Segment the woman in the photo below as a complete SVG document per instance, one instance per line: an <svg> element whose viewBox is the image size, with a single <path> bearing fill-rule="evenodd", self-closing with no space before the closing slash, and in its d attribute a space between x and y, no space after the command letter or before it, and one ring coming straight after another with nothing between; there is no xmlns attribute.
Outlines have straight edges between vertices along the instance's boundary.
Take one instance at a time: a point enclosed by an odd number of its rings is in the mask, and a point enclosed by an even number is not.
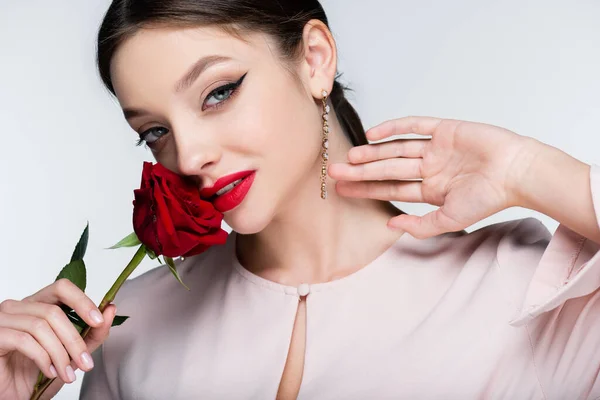
<svg viewBox="0 0 600 400"><path fill-rule="evenodd" d="M121 314L133 317L106 337L116 309L106 308L103 321L85 320L95 328L84 343L59 311L54 319L43 314L61 301L85 316L96 309L92 302L68 282L60 281L21 301L4 301L0 307L1 338L0 393L11 398L27 398L39 370L59 377L45 395L55 394L63 382L72 382L72 368L85 369L81 399L270 399L491 398L495 399L586 398L600 397L600 217L600 170L538 141L490 125L412 116L385 123L366 133L336 80L336 48L323 11L317 0L164 0L159 2L115 0L109 8L98 37L98 58L101 77L122 105L126 119L162 165L193 180L234 229L226 244L180 262L177 270L192 290L184 291L163 266L128 281L115 300ZM528 207L561 222L554 236L534 217L496 224L468 233L461 230L492 214L513 206ZM423 217L408 215L392 207L390 200L431 203L441 208ZM371 144L366 143L411 132L432 137ZM93 368L87 357L93 351Z"/></svg>

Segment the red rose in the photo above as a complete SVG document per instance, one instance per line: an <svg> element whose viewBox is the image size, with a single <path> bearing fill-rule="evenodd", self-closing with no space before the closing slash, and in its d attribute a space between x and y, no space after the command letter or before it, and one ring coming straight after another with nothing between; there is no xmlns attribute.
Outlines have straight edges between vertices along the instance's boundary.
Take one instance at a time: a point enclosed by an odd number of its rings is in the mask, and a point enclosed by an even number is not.
<svg viewBox="0 0 600 400"><path fill-rule="evenodd" d="M140 189L134 190L134 205L133 220L134 230L139 240L158 256L163 255L168 257L189 256L200 254L213 245L224 244L227 237L227 232L221 229L223 214L216 210L211 203L201 199L198 187L185 181L182 177L170 171L160 164L145 162L143 167L142 180Z"/></svg>

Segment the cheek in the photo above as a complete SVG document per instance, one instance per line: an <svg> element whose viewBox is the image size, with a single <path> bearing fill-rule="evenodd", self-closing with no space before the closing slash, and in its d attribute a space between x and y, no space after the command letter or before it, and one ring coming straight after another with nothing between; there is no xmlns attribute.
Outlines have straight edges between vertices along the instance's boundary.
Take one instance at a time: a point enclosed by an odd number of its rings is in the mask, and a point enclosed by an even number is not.
<svg viewBox="0 0 600 400"><path fill-rule="evenodd" d="M277 141L279 145L279 151L277 152L278 160L283 169L279 171L287 174L291 173L297 175L305 174L314 166L319 150L321 142L317 115L314 108L310 102L305 99L301 102L289 103L283 106L278 121L278 128L273 132L274 136L278 136Z"/></svg>
<svg viewBox="0 0 600 400"><path fill-rule="evenodd" d="M313 163L319 152L321 137L319 122L320 116L313 103L293 84L288 82L279 88L270 86L268 92L262 92L257 95L253 95L252 103L243 109L242 113L237 117L236 129L238 133L234 139L239 145L251 150L261 158L261 163L266 162L280 166L285 170L291 168L300 172Z"/></svg>

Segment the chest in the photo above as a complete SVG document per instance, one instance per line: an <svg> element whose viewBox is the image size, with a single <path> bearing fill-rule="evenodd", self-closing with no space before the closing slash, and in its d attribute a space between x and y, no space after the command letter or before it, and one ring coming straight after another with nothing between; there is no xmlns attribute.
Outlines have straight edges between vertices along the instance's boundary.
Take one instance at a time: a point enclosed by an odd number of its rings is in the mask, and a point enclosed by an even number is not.
<svg viewBox="0 0 600 400"><path fill-rule="evenodd" d="M304 298L289 296L270 299L269 304L261 302L241 302L235 307L243 307L243 313L227 313L227 306L208 309L197 315L173 315L174 320L160 327L151 335L141 336L127 351L119 368L122 399L183 399L192 398L215 399L315 399L414 398L423 398L423 394L447 398L451 394L465 398L479 398L489 391L500 390L531 394L530 398L537 398L537 385L525 334L506 325L504 320L474 309L455 316L450 310L434 308L425 313L416 311L408 304L391 303L386 298L356 294L329 296L313 293ZM172 329L184 325L181 318L188 320L187 329Z"/></svg>

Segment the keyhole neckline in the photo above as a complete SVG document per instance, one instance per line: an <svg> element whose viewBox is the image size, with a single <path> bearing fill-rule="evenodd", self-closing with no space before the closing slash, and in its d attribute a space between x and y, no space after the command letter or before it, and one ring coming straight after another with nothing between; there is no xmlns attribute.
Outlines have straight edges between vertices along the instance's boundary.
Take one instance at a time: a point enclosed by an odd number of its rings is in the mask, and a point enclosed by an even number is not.
<svg viewBox="0 0 600 400"><path fill-rule="evenodd" d="M396 258L401 244L406 238L411 236L406 233L402 234L396 241L373 260L361 268L345 276L327 282L311 283L303 283L297 286L286 285L261 277L246 269L240 262L235 251L237 234L234 230L229 235L228 239L225 245L234 269L238 273L247 280L252 283L268 289L294 296L300 296L306 291L306 295L335 288L339 289L346 286L352 286L371 273Z"/></svg>

